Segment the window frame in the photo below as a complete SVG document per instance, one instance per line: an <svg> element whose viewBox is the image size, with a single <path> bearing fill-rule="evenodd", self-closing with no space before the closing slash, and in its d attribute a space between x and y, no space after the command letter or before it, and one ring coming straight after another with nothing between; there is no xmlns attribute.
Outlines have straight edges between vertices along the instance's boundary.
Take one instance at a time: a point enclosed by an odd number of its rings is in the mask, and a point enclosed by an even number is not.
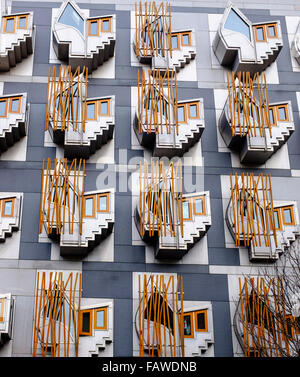
<svg viewBox="0 0 300 377"><path fill-rule="evenodd" d="M171 45L172 51L175 51L180 50L181 44L181 40L180 33L176 33L178 32L174 33L171 33ZM172 43L172 38L175 37L177 38L177 48L173 48Z"/></svg>
<svg viewBox="0 0 300 377"><path fill-rule="evenodd" d="M266 42L267 40L266 32L265 27L265 25L255 25L253 26L254 30L255 40L257 42ZM260 40L258 39L257 30L257 29L261 29L260 28L264 31L263 32L264 39Z"/></svg>
<svg viewBox="0 0 300 377"><path fill-rule="evenodd" d="M97 37L99 36L99 19L90 19L92 20L88 20L88 36ZM93 23L97 23L97 34L92 34L91 31L91 24Z"/></svg>
<svg viewBox="0 0 300 377"><path fill-rule="evenodd" d="M98 20L101 22L101 33L111 33L111 23L112 17L105 17L107 18L102 18ZM103 21L108 21L109 23L109 29L108 31L104 31L103 28Z"/></svg>
<svg viewBox="0 0 300 377"><path fill-rule="evenodd" d="M0 314L0 323L4 322L4 312L5 302L5 298L3 297L1 298L0 299L0 309L1 307Z"/></svg>
<svg viewBox="0 0 300 377"><path fill-rule="evenodd" d="M11 34L15 33L16 29L16 16L6 16L8 17L4 17L4 23L3 32L6 33ZM8 19L13 19L14 21L14 26L13 31L6 31L7 24L7 20L10 20Z"/></svg>
<svg viewBox="0 0 300 377"><path fill-rule="evenodd" d="M278 38L278 34L277 23L271 23L266 25L267 33L267 37L271 39L273 39ZM269 27L272 26L274 27L274 36L270 36L269 33Z"/></svg>
<svg viewBox="0 0 300 377"><path fill-rule="evenodd" d="M276 106L277 112L276 110L277 123L280 122L289 122L289 115L288 108L287 104L282 104L284 105L278 105ZM285 109L286 119L284 120L280 119L279 114L279 108L283 108Z"/></svg>
<svg viewBox="0 0 300 377"><path fill-rule="evenodd" d="M84 309L79 311L79 335L90 336L92 336L93 330L93 309ZM82 328L83 320L82 322L83 317L83 313L88 313L86 312L90 313L90 317L89 332L84 332L83 333Z"/></svg>
<svg viewBox="0 0 300 377"><path fill-rule="evenodd" d="M93 121L97 120L97 112L98 114L97 107L97 102L96 100L92 101L94 100L90 101L86 101L86 121ZM87 109L88 105L91 105L89 104L94 104L95 107L94 112L94 118L88 118L87 115Z"/></svg>
<svg viewBox="0 0 300 377"><path fill-rule="evenodd" d="M15 202L15 198L6 198L1 200L2 204L2 208L1 215L3 217L14 217ZM5 203L7 202L12 202L12 210L10 215L5 215Z"/></svg>
<svg viewBox="0 0 300 377"><path fill-rule="evenodd" d="M194 102L191 102L187 104L188 106L188 115L189 119L198 119L200 118L200 114L199 103L198 101ZM190 110L190 106L194 106L195 104L196 108L196 114L198 114L194 117L191 116Z"/></svg>
<svg viewBox="0 0 300 377"><path fill-rule="evenodd" d="M282 221L281 208L274 208L274 212L277 212L279 227L280 228L276 228L275 224L276 225L274 222L274 226L276 230L281 230L283 229L282 225Z"/></svg>
<svg viewBox="0 0 300 377"><path fill-rule="evenodd" d="M28 27L28 14L23 14L25 15L18 15L17 18L17 29L22 30L26 30ZM26 23L25 27L21 27L19 26L19 22L20 18L26 18Z"/></svg>
<svg viewBox="0 0 300 377"><path fill-rule="evenodd" d="M94 194L89 195L83 196L83 217L86 218L94 218L96 217L95 204L95 199L96 199ZM91 215L86 215L86 200L88 199L93 199L93 214Z"/></svg>
<svg viewBox="0 0 300 377"><path fill-rule="evenodd" d="M22 98L21 96L18 96L14 97L9 97L9 108L8 112L14 114L19 114L21 110L21 104ZM12 104L13 100L16 100L17 99L19 100L18 111L12 111Z"/></svg>
<svg viewBox="0 0 300 377"><path fill-rule="evenodd" d="M182 104L177 104L177 119L178 123L182 124L186 124L187 122L187 114L186 103ZM179 121L178 118L178 109L179 107L183 107L184 109L184 121Z"/></svg>
<svg viewBox="0 0 300 377"><path fill-rule="evenodd" d="M195 332L208 332L208 320L207 309L202 309L194 312L195 326ZM197 314L199 314L200 313L204 313L205 325L205 329L198 329L197 318Z"/></svg>
<svg viewBox="0 0 300 377"><path fill-rule="evenodd" d="M192 204L190 198L184 198L183 197L182 202L188 202L189 213L189 217L188 218L184 218L183 215L183 210L182 213L182 220L185 221L191 221L193 219L192 208Z"/></svg>
<svg viewBox="0 0 300 377"><path fill-rule="evenodd" d="M185 312L187 313L183 313L183 317L188 316L190 317L191 329L191 335L185 335L184 333L184 338L194 338L194 319L193 312ZM183 319L184 321L184 318Z"/></svg>
<svg viewBox="0 0 300 377"><path fill-rule="evenodd" d="M110 198L110 193L101 193L97 195L97 212L102 213L108 213L110 210L109 200ZM104 211L105 210L100 210L100 197L106 197L106 210Z"/></svg>
<svg viewBox="0 0 300 377"><path fill-rule="evenodd" d="M187 46L191 46L191 33L190 31L188 32L184 32L180 33L181 37L180 39L181 45L182 47ZM189 43L188 44L184 44L183 41L183 37L184 35L188 35L189 41Z"/></svg>
<svg viewBox="0 0 300 377"><path fill-rule="evenodd" d="M107 318L108 320L107 313L107 307L100 307L102 308L98 308L94 309L94 330L107 330L108 326L108 323ZM97 327L97 315L95 314L100 311L104 311L104 326L102 327Z"/></svg>
<svg viewBox="0 0 300 377"><path fill-rule="evenodd" d="M0 102L5 102L5 114L4 116L0 115L0 118L7 118L8 110L8 98L4 98L2 99L1 97Z"/></svg>
<svg viewBox="0 0 300 377"><path fill-rule="evenodd" d="M202 216L206 214L205 197L205 195L199 195L201 196L193 197L193 214L196 216L202 215ZM202 204L203 212L201 213L196 212L196 200L198 199L202 199Z"/></svg>
<svg viewBox="0 0 300 377"><path fill-rule="evenodd" d="M288 206L281 207L281 209L282 221L283 225L291 226L295 225L295 222L294 209L292 205L288 205ZM285 209L289 209L291 214L291 221L293 222L289 223L286 223L285 220L284 214L284 210L287 210Z"/></svg>
<svg viewBox="0 0 300 377"><path fill-rule="evenodd" d="M103 116L110 116L110 99L100 99L102 100L98 100L98 114L100 117ZM101 103L105 103L103 102L107 102L107 112L106 114L102 114L101 111Z"/></svg>
<svg viewBox="0 0 300 377"><path fill-rule="evenodd" d="M274 124L273 122L272 124L270 119L270 125L273 126L277 126L277 118L276 111L277 113L276 108L276 106L269 106L269 112L272 111L273 117ZM269 120L270 118L270 113L269 115Z"/></svg>

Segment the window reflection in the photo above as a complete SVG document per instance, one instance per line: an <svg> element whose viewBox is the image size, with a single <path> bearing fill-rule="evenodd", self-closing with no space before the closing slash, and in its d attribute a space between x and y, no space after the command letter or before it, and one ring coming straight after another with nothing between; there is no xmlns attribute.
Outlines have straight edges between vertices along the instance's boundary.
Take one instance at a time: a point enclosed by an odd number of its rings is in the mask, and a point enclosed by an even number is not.
<svg viewBox="0 0 300 377"><path fill-rule="evenodd" d="M58 21L60 23L74 27L83 35L84 35L84 21L83 19L73 7L70 3L68 3Z"/></svg>
<svg viewBox="0 0 300 377"><path fill-rule="evenodd" d="M227 19L225 23L224 28L237 32L238 32L244 35L251 41L250 27L249 26L233 9L231 9L228 15Z"/></svg>

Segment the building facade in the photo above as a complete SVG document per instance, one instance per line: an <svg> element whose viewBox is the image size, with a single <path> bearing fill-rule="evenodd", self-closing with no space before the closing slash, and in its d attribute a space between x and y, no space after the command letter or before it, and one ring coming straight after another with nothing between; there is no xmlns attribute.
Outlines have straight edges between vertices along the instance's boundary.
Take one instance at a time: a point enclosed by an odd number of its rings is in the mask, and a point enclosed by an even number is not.
<svg viewBox="0 0 300 377"><path fill-rule="evenodd" d="M283 1L231 2L220 0L212 4L203 0L148 3L131 1L53 1L1 0L0 45L0 357L23 356L171 356L228 357L244 355L243 338L236 333L237 314L241 325L240 292L239 279L246 274L256 276L260 267L273 266L300 235L300 152L297 146L300 136L300 7L297 0Z"/></svg>

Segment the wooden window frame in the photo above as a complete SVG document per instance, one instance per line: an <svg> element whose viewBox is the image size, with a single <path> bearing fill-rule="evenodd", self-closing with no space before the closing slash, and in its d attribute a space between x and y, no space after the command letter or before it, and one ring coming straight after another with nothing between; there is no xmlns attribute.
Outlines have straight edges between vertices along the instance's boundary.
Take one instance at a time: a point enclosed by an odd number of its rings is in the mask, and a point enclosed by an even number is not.
<svg viewBox="0 0 300 377"><path fill-rule="evenodd" d="M93 121L97 120L97 101L87 101L86 104L86 121ZM95 108L94 114L94 118L88 118L87 115L87 106L91 104L94 104Z"/></svg>
<svg viewBox="0 0 300 377"><path fill-rule="evenodd" d="M15 205L15 198L4 198L6 199L2 199L2 207L1 216L4 217L13 217L14 213ZM5 203L7 202L12 202L12 208L11 215L5 215Z"/></svg>
<svg viewBox="0 0 300 377"><path fill-rule="evenodd" d="M189 119L199 119L200 117L200 115L199 102L192 102L187 104L188 106L188 115ZM192 117L190 113L190 106L194 106L195 104L196 108L196 115L197 113L196 117Z"/></svg>
<svg viewBox="0 0 300 377"><path fill-rule="evenodd" d="M183 32L179 34L181 35L181 36L180 40L181 44L182 47L187 46L191 46L191 32ZM184 35L188 35L189 39L189 43L188 44L184 44L183 41L183 37Z"/></svg>
<svg viewBox="0 0 300 377"><path fill-rule="evenodd" d="M18 96L14 97L10 97L9 100L9 113L15 114L19 114L21 110L21 107L22 97ZM13 100L17 100L15 99L19 100L18 110L16 111L12 111L12 104Z"/></svg>
<svg viewBox="0 0 300 377"><path fill-rule="evenodd" d="M100 308L94 309L94 330L107 330L108 326L107 325L107 307L104 307ZM97 327L97 315L96 315L98 311L104 311L104 326L102 327Z"/></svg>
<svg viewBox="0 0 300 377"><path fill-rule="evenodd" d="M178 108L183 107L184 109L184 121L179 121L178 119L178 123L182 124L186 124L187 122L187 106L186 106L187 104L185 103L183 104L177 104L177 120L178 118Z"/></svg>
<svg viewBox="0 0 300 377"><path fill-rule="evenodd" d="M287 206L281 207L282 222L284 226L285 225L289 226L295 225L294 209L292 205ZM287 210L285 209L289 209L291 213L291 218L292 222L290 223L286 223L285 220L284 214L284 210Z"/></svg>
<svg viewBox="0 0 300 377"><path fill-rule="evenodd" d="M276 106L277 112L276 110L277 123L280 122L289 122L289 115L288 108L287 104L282 104L284 105L278 105ZM281 120L279 116L279 110L280 108L284 108L285 110L286 118L285 120Z"/></svg>
<svg viewBox="0 0 300 377"><path fill-rule="evenodd" d="M181 201L183 202L188 202L189 212L189 216L188 218L184 218L183 215L182 213L182 215L183 219L181 220L186 221L191 221L193 219L192 212L192 204L190 199L188 198L186 198Z"/></svg>
<svg viewBox="0 0 300 377"><path fill-rule="evenodd" d="M205 199L205 195L200 195L202 196L193 197L193 211L194 215L198 216L201 215L205 215L206 213ZM203 212L201 213L196 212L196 200L198 199L202 199L202 204Z"/></svg>
<svg viewBox="0 0 300 377"><path fill-rule="evenodd" d="M191 335L185 335L184 333L184 338L194 338L194 319L193 312L185 312L187 313L183 313L183 317L188 316L190 316L191 330Z"/></svg>
<svg viewBox="0 0 300 377"><path fill-rule="evenodd" d="M97 37L99 36L99 19L91 19L93 20L88 20L88 36ZM91 24L93 23L97 23L97 34L92 34L91 31Z"/></svg>
<svg viewBox="0 0 300 377"><path fill-rule="evenodd" d="M269 106L269 111L271 110L273 114L273 117L274 123L271 123L270 121L271 126L277 126L277 116L276 112L277 114L276 106ZM270 114L269 117L270 119Z"/></svg>
<svg viewBox="0 0 300 377"><path fill-rule="evenodd" d="M102 99L98 101L98 112L99 116L110 116L110 99ZM107 111L109 111L105 114L102 114L101 111L101 103L103 103L106 102L108 103L107 107Z"/></svg>
<svg viewBox="0 0 300 377"><path fill-rule="evenodd" d="M110 197L110 193L102 193L97 195L97 212L102 213L108 213L110 209L109 201ZM100 197L106 197L106 202L107 204L105 212L104 210L100 210Z"/></svg>
<svg viewBox="0 0 300 377"><path fill-rule="evenodd" d="M277 23L271 23L266 25L267 33L267 37L271 39L273 39L278 38L278 34ZM269 27L270 27L273 26L274 28L274 34L275 34L274 36L270 36L269 33Z"/></svg>
<svg viewBox="0 0 300 377"><path fill-rule="evenodd" d="M0 298L1 309L0 314L0 323L3 322L4 322L4 310L5 302L5 298Z"/></svg>
<svg viewBox="0 0 300 377"><path fill-rule="evenodd" d="M267 41L266 32L265 25L254 25L254 29L255 39L256 42L265 42ZM263 30L264 39L262 40L258 40L257 32L257 28L258 29L260 28L264 29Z"/></svg>
<svg viewBox="0 0 300 377"><path fill-rule="evenodd" d="M198 332L208 332L208 320L207 309L201 309L203 310L199 310L194 312L195 326L195 331ZM198 329L197 320L197 314L200 314L198 313L203 313L205 314L204 319L205 317L205 329Z"/></svg>
<svg viewBox="0 0 300 377"><path fill-rule="evenodd" d="M106 17L108 18L102 18L100 19L101 25L101 33L111 33L111 22L112 18L110 17ZM109 23L109 30L107 31L103 31L103 21L108 21Z"/></svg>
<svg viewBox="0 0 300 377"><path fill-rule="evenodd" d="M17 20L16 25L17 23L17 29L22 30L26 30L28 27L28 14L23 14L25 15L19 15L17 16ZM26 23L25 27L21 27L19 26L19 22L20 18L26 18Z"/></svg>
<svg viewBox="0 0 300 377"><path fill-rule="evenodd" d="M11 34L15 33L16 27L16 16L7 16L9 17L4 17L4 23L3 32L6 33ZM7 30L6 32L7 20L10 20L8 19L13 19L14 21L14 26L13 31L8 32Z"/></svg>
<svg viewBox="0 0 300 377"><path fill-rule="evenodd" d="M2 98L4 99L0 99L0 102L4 102L6 103L5 106L5 115L3 116L0 115L0 118L7 118L8 108L8 99L6 98Z"/></svg>
<svg viewBox="0 0 300 377"><path fill-rule="evenodd" d="M92 336L93 328L93 309L87 309L85 310L80 310L79 315L79 335ZM90 313L90 325L89 332L83 332L82 330L82 326L83 320L82 322L83 314L84 313L88 313L86 312Z"/></svg>
<svg viewBox="0 0 300 377"><path fill-rule="evenodd" d="M85 195L87 196L83 196L83 217L86 218L95 218L96 214L95 207L95 202L96 198L95 195ZM88 199L93 199L93 214L91 215L86 215L86 200Z"/></svg>
<svg viewBox="0 0 300 377"><path fill-rule="evenodd" d="M279 227L279 228L274 227L276 228L274 229L278 230L282 230L283 229L282 224L282 219L281 208L274 208L274 212L277 212ZM275 223L274 225L275 227Z"/></svg>
<svg viewBox="0 0 300 377"><path fill-rule="evenodd" d="M172 51L175 51L180 50L181 44L181 40L180 33L172 33L171 36L171 43ZM172 37L177 37L177 48L173 48L172 45Z"/></svg>

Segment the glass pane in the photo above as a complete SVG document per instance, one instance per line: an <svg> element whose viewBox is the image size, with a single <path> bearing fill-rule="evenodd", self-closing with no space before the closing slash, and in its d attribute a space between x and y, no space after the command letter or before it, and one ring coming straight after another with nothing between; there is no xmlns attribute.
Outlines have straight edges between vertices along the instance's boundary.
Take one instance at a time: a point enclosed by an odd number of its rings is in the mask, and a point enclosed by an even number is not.
<svg viewBox="0 0 300 377"><path fill-rule="evenodd" d="M102 31L104 32L108 32L109 30L109 20L103 20L102 23Z"/></svg>
<svg viewBox="0 0 300 377"><path fill-rule="evenodd" d="M278 108L279 118L281 120L285 120L287 119L286 112L286 108L284 107L280 107Z"/></svg>
<svg viewBox="0 0 300 377"><path fill-rule="evenodd" d="M172 36L171 39L172 49L177 49L178 47L178 41L177 34L176 36Z"/></svg>
<svg viewBox="0 0 300 377"><path fill-rule="evenodd" d="M235 31L241 33L246 36L250 41L251 39L250 28L248 24L232 9L231 9L228 16L224 26L224 28Z"/></svg>
<svg viewBox="0 0 300 377"><path fill-rule="evenodd" d="M272 124L276 123L274 121L274 116L273 109L269 109L269 113L270 123Z"/></svg>
<svg viewBox="0 0 300 377"><path fill-rule="evenodd" d="M108 103L106 100L105 102L101 102L100 105L100 111L101 115L107 115L108 113Z"/></svg>
<svg viewBox="0 0 300 377"><path fill-rule="evenodd" d="M104 310L100 310L96 312L96 327L103 327L105 326L104 319Z"/></svg>
<svg viewBox="0 0 300 377"><path fill-rule="evenodd" d="M85 200L85 215L88 216L93 216L94 200L94 198L88 198L86 199Z"/></svg>
<svg viewBox="0 0 300 377"><path fill-rule="evenodd" d="M6 100L2 101L0 101L0 115L1 117L6 116Z"/></svg>
<svg viewBox="0 0 300 377"><path fill-rule="evenodd" d="M273 26L268 26L268 36L271 37L275 37L275 27Z"/></svg>
<svg viewBox="0 0 300 377"><path fill-rule="evenodd" d="M190 113L190 117L195 118L197 117L197 105L190 105L189 108Z"/></svg>
<svg viewBox="0 0 300 377"><path fill-rule="evenodd" d="M60 23L74 27L83 35L84 33L84 21L83 19L73 7L70 3L68 3L58 21Z"/></svg>
<svg viewBox="0 0 300 377"><path fill-rule="evenodd" d="M96 20L95 22L91 22L90 25L90 34L93 35L98 35L98 33L97 24L98 24Z"/></svg>
<svg viewBox="0 0 300 377"><path fill-rule="evenodd" d="M182 37L182 44L185 45L189 45L190 41L189 40L189 34L183 34Z"/></svg>
<svg viewBox="0 0 300 377"><path fill-rule="evenodd" d="M87 333L89 333L90 329L90 320L91 320L90 316L90 312L86 312L82 313L82 332Z"/></svg>
<svg viewBox="0 0 300 377"><path fill-rule="evenodd" d="M14 20L15 22L14 18L10 18L12 19L6 19L6 27L5 31L8 32L13 32L14 30Z"/></svg>
<svg viewBox="0 0 300 377"><path fill-rule="evenodd" d="M99 210L102 211L106 211L107 209L107 196L100 196L99 199Z"/></svg>
<svg viewBox="0 0 300 377"><path fill-rule="evenodd" d="M184 335L189 336L191 335L191 316L189 315L185 315L184 318Z"/></svg>
<svg viewBox="0 0 300 377"><path fill-rule="evenodd" d="M278 211L274 211L275 228L278 229L279 229L280 226L279 225Z"/></svg>
<svg viewBox="0 0 300 377"><path fill-rule="evenodd" d="M18 27L21 28L26 28L26 17L19 17Z"/></svg>
<svg viewBox="0 0 300 377"><path fill-rule="evenodd" d="M258 27L260 28L256 28L256 33L258 42L259 41L264 41L265 37L264 36L264 31L263 27Z"/></svg>
<svg viewBox="0 0 300 377"><path fill-rule="evenodd" d="M203 312L201 313L197 313L197 328L199 329L203 329L203 331L206 327L205 322L205 313Z"/></svg>
<svg viewBox="0 0 300 377"><path fill-rule="evenodd" d="M19 101L21 100L17 99L13 99L11 102L11 111L14 112L18 112L19 110Z"/></svg>
<svg viewBox="0 0 300 377"><path fill-rule="evenodd" d="M292 223L291 210L289 209L284 209L284 221L286 224L290 224Z"/></svg>
<svg viewBox="0 0 300 377"><path fill-rule="evenodd" d="M4 211L4 215L8 216L12 216L12 206L13 202L11 201L7 201L5 202Z"/></svg>
<svg viewBox="0 0 300 377"><path fill-rule="evenodd" d="M182 204L183 210L183 219L187 219L190 218L189 207L189 203L188 201L184 201Z"/></svg>
<svg viewBox="0 0 300 377"><path fill-rule="evenodd" d="M184 106L180 106L179 108L178 106L178 122L184 122L185 120L185 113Z"/></svg>
<svg viewBox="0 0 300 377"><path fill-rule="evenodd" d="M87 105L87 119L95 119L95 103L90 103L88 104Z"/></svg>
<svg viewBox="0 0 300 377"><path fill-rule="evenodd" d="M203 213L203 200L201 199L196 199L195 202L195 207L196 213Z"/></svg>

